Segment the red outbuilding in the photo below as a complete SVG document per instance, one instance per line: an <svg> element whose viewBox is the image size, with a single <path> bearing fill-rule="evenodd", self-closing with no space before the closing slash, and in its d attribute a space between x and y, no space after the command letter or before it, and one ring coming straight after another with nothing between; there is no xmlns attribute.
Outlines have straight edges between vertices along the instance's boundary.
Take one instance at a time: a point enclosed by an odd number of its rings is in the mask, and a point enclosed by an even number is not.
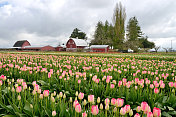
<svg viewBox="0 0 176 117"><path fill-rule="evenodd" d="M56 47L55 46L56 51L65 51L66 50L66 46L64 45L60 45Z"/></svg>
<svg viewBox="0 0 176 117"><path fill-rule="evenodd" d="M108 52L109 50L109 45L91 45L90 48L92 52Z"/></svg>
<svg viewBox="0 0 176 117"><path fill-rule="evenodd" d="M51 46L47 45L49 46L40 47L28 46L27 46L22 49L22 50L33 51L55 51L55 48Z"/></svg>
<svg viewBox="0 0 176 117"><path fill-rule="evenodd" d="M66 46L66 51L77 51L79 49L85 49L83 48L88 47L88 42L87 41L82 39L71 38L67 41Z"/></svg>
<svg viewBox="0 0 176 117"><path fill-rule="evenodd" d="M14 45L13 48L24 48L26 46L31 46L31 44L26 40L19 40L21 41L17 41Z"/></svg>

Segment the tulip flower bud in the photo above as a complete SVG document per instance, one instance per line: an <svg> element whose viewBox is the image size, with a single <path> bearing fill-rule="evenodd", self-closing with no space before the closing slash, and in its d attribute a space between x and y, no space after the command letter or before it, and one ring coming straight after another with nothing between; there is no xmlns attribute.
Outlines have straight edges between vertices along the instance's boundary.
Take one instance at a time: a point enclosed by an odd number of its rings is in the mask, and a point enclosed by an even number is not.
<svg viewBox="0 0 176 117"><path fill-rule="evenodd" d="M30 108L33 109L33 105L31 104L30 103Z"/></svg>
<svg viewBox="0 0 176 117"><path fill-rule="evenodd" d="M72 101L72 97L70 97L70 103L72 103L73 99Z"/></svg>
<svg viewBox="0 0 176 117"><path fill-rule="evenodd" d="M113 110L114 113L117 112L117 108L115 107Z"/></svg>
<svg viewBox="0 0 176 117"><path fill-rule="evenodd" d="M141 107L139 106L138 105L136 111L139 112L141 111Z"/></svg>
<svg viewBox="0 0 176 117"><path fill-rule="evenodd" d="M61 91L59 94L60 99L61 97L62 99L63 94Z"/></svg>
<svg viewBox="0 0 176 117"><path fill-rule="evenodd" d="M9 82L9 79L7 79L7 82Z"/></svg>
<svg viewBox="0 0 176 117"><path fill-rule="evenodd" d="M11 90L13 92L15 92L15 88L13 86Z"/></svg>
<svg viewBox="0 0 176 117"><path fill-rule="evenodd" d="M75 95L78 96L78 91L76 91Z"/></svg>
<svg viewBox="0 0 176 117"><path fill-rule="evenodd" d="M83 103L84 107L87 103L86 99L84 99Z"/></svg>
<svg viewBox="0 0 176 117"><path fill-rule="evenodd" d="M18 86L18 84L15 84L16 89Z"/></svg>
<svg viewBox="0 0 176 117"><path fill-rule="evenodd" d="M63 99L67 98L66 97L65 93L63 96Z"/></svg>
<svg viewBox="0 0 176 117"><path fill-rule="evenodd" d="M52 111L52 116L56 116L56 111Z"/></svg>
<svg viewBox="0 0 176 117"><path fill-rule="evenodd" d="M103 108L103 104L101 102L100 107L101 111Z"/></svg>
<svg viewBox="0 0 176 117"><path fill-rule="evenodd" d="M12 84L14 81L14 79L12 79Z"/></svg>
<svg viewBox="0 0 176 117"><path fill-rule="evenodd" d="M100 103L100 97L97 98L97 103Z"/></svg>
<svg viewBox="0 0 176 117"><path fill-rule="evenodd" d="M54 91L53 96L56 96L56 91Z"/></svg>
<svg viewBox="0 0 176 117"><path fill-rule="evenodd" d="M21 96L19 95L18 94L17 100L21 100Z"/></svg>
<svg viewBox="0 0 176 117"><path fill-rule="evenodd" d="M133 111L134 110L130 109L129 114L131 117L133 115Z"/></svg>
<svg viewBox="0 0 176 117"><path fill-rule="evenodd" d="M55 99L52 95L51 97L51 100L54 104L55 100Z"/></svg>
<svg viewBox="0 0 176 117"><path fill-rule="evenodd" d="M109 104L105 105L105 110L109 110L109 105L107 105Z"/></svg>
<svg viewBox="0 0 176 117"><path fill-rule="evenodd" d="M39 98L42 99L43 99L43 94L40 94Z"/></svg>

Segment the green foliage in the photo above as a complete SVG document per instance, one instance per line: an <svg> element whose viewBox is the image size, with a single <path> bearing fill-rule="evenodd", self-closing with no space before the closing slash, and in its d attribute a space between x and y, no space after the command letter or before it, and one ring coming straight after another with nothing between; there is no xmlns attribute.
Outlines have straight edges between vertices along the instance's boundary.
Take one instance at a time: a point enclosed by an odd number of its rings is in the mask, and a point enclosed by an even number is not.
<svg viewBox="0 0 176 117"><path fill-rule="evenodd" d="M127 40L130 41L138 41L142 36L142 32L140 27L138 23L138 21L136 17L132 17L131 19L130 17L127 27Z"/></svg>
<svg viewBox="0 0 176 117"><path fill-rule="evenodd" d="M142 37L140 40L141 44L141 48L154 48L155 47L155 43L153 42L148 41L148 37L146 36L147 37Z"/></svg>
<svg viewBox="0 0 176 117"><path fill-rule="evenodd" d="M113 30L113 26L112 25L107 22L109 21L104 22L106 23L104 25L100 20L97 24L96 29L94 35L94 40L91 41L92 46L93 44L96 45L112 45Z"/></svg>
<svg viewBox="0 0 176 117"><path fill-rule="evenodd" d="M123 49L123 45L125 37L125 24L126 16L125 7L122 6L121 2L119 2L118 4L117 2L114 12L113 19L113 23L115 35L113 39L113 44L114 48Z"/></svg>
<svg viewBox="0 0 176 117"><path fill-rule="evenodd" d="M75 28L72 33L70 37L71 38L85 39L87 39L86 34L83 32L79 32L81 31L77 28Z"/></svg>

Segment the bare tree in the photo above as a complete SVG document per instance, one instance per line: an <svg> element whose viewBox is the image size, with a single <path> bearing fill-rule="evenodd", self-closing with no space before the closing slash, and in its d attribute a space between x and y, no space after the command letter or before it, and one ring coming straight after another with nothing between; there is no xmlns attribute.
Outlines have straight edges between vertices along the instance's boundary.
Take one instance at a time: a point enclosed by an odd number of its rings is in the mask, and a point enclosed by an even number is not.
<svg viewBox="0 0 176 117"><path fill-rule="evenodd" d="M167 54L169 50L169 48L163 48L166 52Z"/></svg>
<svg viewBox="0 0 176 117"><path fill-rule="evenodd" d="M160 46L155 46L154 48L156 53L157 53L160 48Z"/></svg>

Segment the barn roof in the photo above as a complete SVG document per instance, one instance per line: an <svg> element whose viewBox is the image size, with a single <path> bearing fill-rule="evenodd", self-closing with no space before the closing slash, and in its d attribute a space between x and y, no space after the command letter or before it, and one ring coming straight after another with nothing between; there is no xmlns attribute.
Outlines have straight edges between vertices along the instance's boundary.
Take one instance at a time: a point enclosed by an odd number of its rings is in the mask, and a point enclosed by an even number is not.
<svg viewBox="0 0 176 117"><path fill-rule="evenodd" d="M25 43L23 42L29 42L26 40L19 40L21 41L17 41L14 45L13 47L23 47L21 46Z"/></svg>
<svg viewBox="0 0 176 117"><path fill-rule="evenodd" d="M70 38L75 42L76 46L89 46L87 41L82 39Z"/></svg>
<svg viewBox="0 0 176 117"><path fill-rule="evenodd" d="M106 48L110 45L91 45L90 48Z"/></svg>

